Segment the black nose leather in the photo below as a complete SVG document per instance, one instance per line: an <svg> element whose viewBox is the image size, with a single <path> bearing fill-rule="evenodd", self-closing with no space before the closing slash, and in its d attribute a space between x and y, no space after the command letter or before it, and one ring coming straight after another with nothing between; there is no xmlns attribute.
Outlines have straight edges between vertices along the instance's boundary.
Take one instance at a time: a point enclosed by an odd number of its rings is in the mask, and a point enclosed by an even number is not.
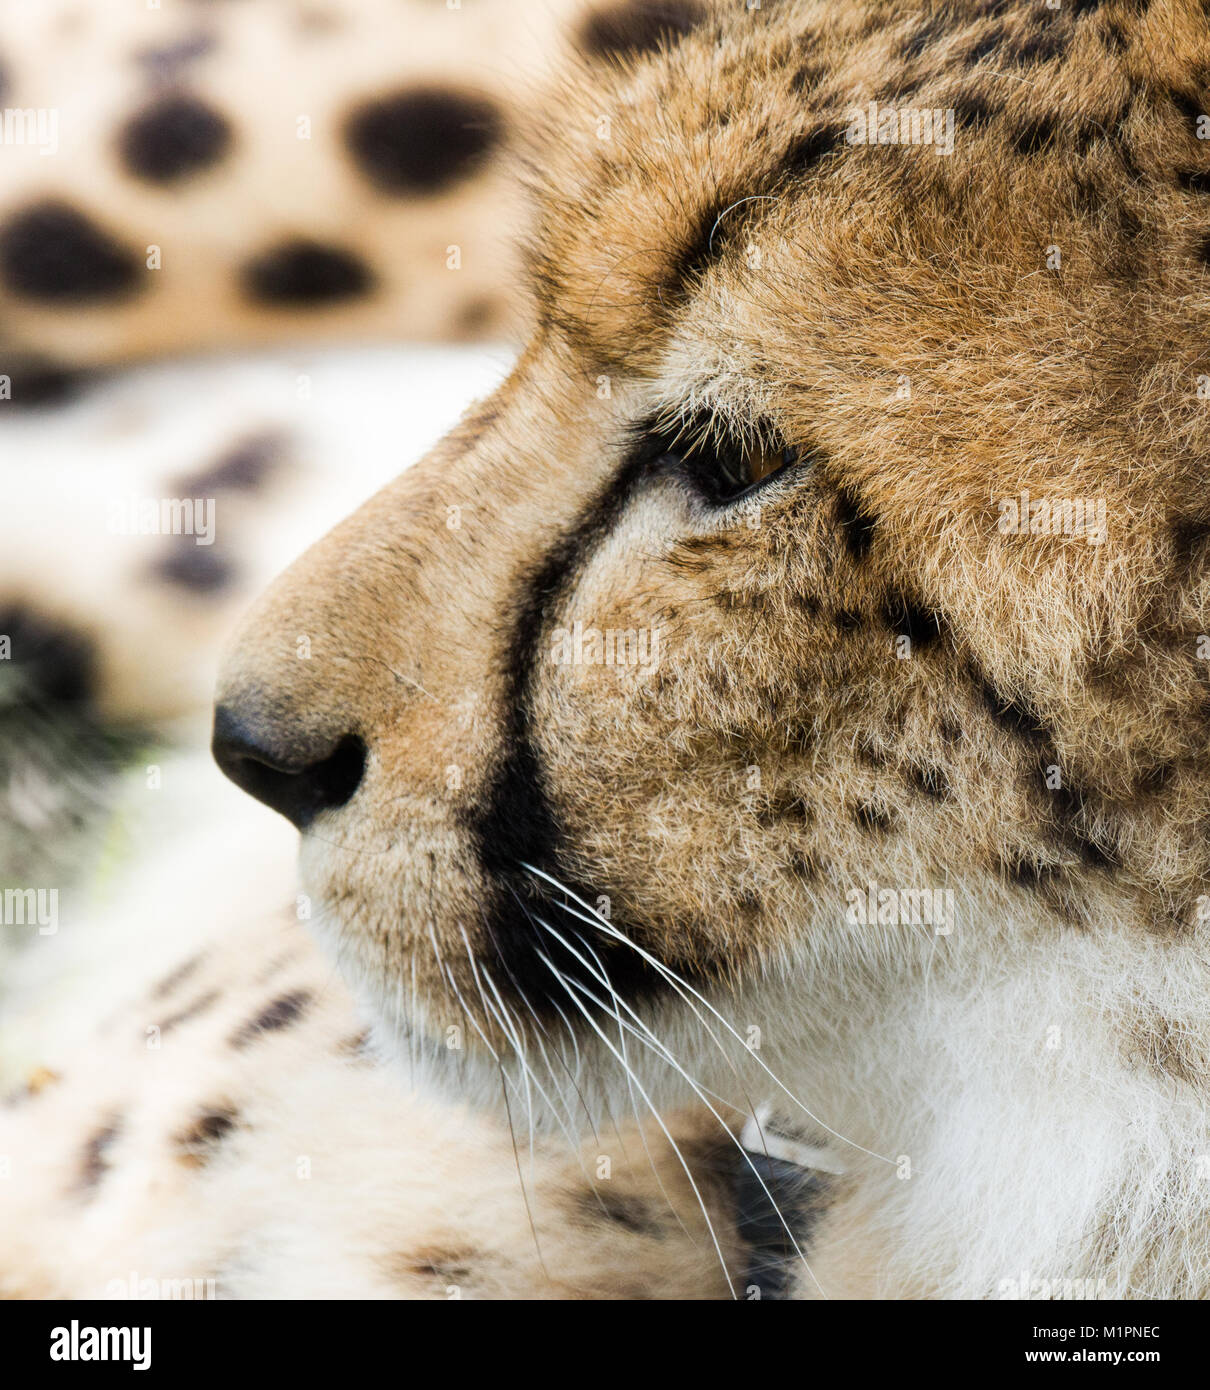
<svg viewBox="0 0 1210 1390"><path fill-rule="evenodd" d="M221 771L246 792L289 819L299 829L305 828L320 812L341 807L351 799L362 780L367 752L363 740L349 733L320 747L306 748L293 741L288 746L270 722L241 714L221 704L215 711L212 753Z"/></svg>

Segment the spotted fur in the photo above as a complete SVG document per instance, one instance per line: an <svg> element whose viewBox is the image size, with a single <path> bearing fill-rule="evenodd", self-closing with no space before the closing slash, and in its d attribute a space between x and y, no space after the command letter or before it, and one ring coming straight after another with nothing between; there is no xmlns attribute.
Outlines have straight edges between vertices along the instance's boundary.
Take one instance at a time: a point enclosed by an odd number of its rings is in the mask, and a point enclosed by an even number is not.
<svg viewBox="0 0 1210 1390"><path fill-rule="evenodd" d="M700 1290L799 1295L1009 1297L1024 1272L1049 1287L1088 1283L1114 1296L1205 1296L1209 1273L1206 1104L1206 380L1210 32L1195 0L1116 1L1056 9L953 0L918 11L897 3L670 6L619 38L615 15L580 28L577 53L517 135L530 202L528 345L506 383L429 454L304 555L266 592L230 646L219 685L215 751L231 778L302 828L302 876L315 927L374 1029L383 1060L337 1109L354 1132L379 1112L392 1067L502 1118L524 1099L544 1165L539 1200L566 1226L592 1210L592 1194L551 1155L561 1127L646 1102L657 1117L694 1111L685 1163L645 1115L664 1185L712 1228ZM244 1068L312 1043L324 994L283 980L212 1025L229 1085L208 1076L170 1126L181 1182L229 1170L254 1185L258 1164ZM309 225L227 268L244 303L382 305L374 256ZM0 224L0 269L15 300L34 300L45 259L22 217L65 228L78 253L63 303L135 294L131 260L77 206L37 202ZM494 1292L528 1291L524 1240L489 1252L475 1219L418 1239L423 1223L385 1175L409 1233L373 1262L392 1290L475 1281ZM341 128L356 171L379 199L437 177L392 150L396 132L422 111L439 126L451 99L368 98ZM61 1186L96 1195L123 1177L131 1119L106 1106L75 1146ZM588 1228L623 1242L628 1260L662 1243L669 1231L654 1189L609 1190ZM953 149L855 141L855 113L873 104L953 113ZM734 1155L736 1118L756 1103L799 1101L789 1142L803 1162ZM1105 534L1006 530L1005 503L1088 498L1104 510ZM647 658L614 663L579 649L585 631L648 635ZM316 1108L273 1120L272 1138L332 1101L338 1062L307 1063ZM498 128L480 107L451 158L482 168L485 137ZM185 1028L227 1005L199 980L180 1001ZM592 1295L651 1292L612 1267ZM772 1182L783 1217L747 1211ZM325 1207L319 1222L360 1226L365 1214Z"/></svg>

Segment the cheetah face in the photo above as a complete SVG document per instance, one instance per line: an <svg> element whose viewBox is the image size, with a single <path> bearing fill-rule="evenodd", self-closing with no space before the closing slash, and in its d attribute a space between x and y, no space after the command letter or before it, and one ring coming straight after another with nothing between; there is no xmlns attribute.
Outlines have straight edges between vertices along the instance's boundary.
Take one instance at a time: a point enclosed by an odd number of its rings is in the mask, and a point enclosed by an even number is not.
<svg viewBox="0 0 1210 1390"><path fill-rule="evenodd" d="M1204 683L1191 646L1205 609L1203 517L1188 472L1210 429L1168 367L1196 355L1206 269L1153 215L1162 198L1186 197L1139 132L1167 121L1169 158L1194 159L1195 137L1182 103L1139 85L1097 16L1042 10L991 22L980 9L926 26L857 7L799 4L705 20L674 49L572 86L542 145L533 272L541 324L510 379L420 464L341 524L276 583L244 626L220 681L214 749L226 772L302 828L304 883L335 953L400 1038L434 1042L460 1028L469 1067L558 1036L680 1094L683 1068L717 1085L717 1037L756 1025L788 1056L830 1027L854 991L893 996L897 981L1003 931L1072 931L1106 910L1179 931L1204 865ZM955 115L953 149L850 141L851 111L895 99ZM1032 529L1024 496L1090 507L1093 527ZM1029 81L1007 81L972 56L982 42L1004 63L1032 64ZM1075 96L1064 65L1077 50L1101 75ZM1069 247L1061 275L1046 268L1053 246ZM1124 158L1155 188L1123 178Z"/></svg>

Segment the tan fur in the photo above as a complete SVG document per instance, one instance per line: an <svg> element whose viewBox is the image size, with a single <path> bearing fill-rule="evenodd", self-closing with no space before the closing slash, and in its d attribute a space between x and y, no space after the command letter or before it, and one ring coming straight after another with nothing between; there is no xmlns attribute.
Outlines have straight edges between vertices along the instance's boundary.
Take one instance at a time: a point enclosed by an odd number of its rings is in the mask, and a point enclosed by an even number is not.
<svg viewBox="0 0 1210 1390"><path fill-rule="evenodd" d="M522 1084L552 1010L514 979L514 964L572 1015L586 1108L619 1107L639 1083L654 1112L722 1096L725 1118L791 1090L844 1175L812 1227L799 1295L1003 1297L1021 1272L1129 1296L1203 1296L1210 1287L1206 1095L1206 676L1196 645L1210 623L1205 540L1207 237L1205 145L1194 134L1210 53L1204 14L1191 0L998 15L974 2L923 15L900 6L810 3L719 10L668 52L604 71L574 64L529 155L536 209L528 258L539 324L510 380L425 459L334 530L269 589L231 648L217 696L283 763L314 763L350 734L369 750L357 794L304 832L301 868L320 934L398 1064L417 1052L426 1078L489 1109ZM742 505L712 508L672 469L653 470L564 561L532 622L537 579L626 468L639 422L692 420L705 411L720 431L793 445L805 462ZM661 979L639 997L625 1064L621 1007L601 979L595 1011L544 962L553 928L580 934L623 970L638 948L699 991L688 999ZM953 151L843 143L849 113L873 100L963 112ZM1001 534L1000 503L1021 494L1102 502L1106 538ZM555 663L551 635L575 624L661 633L655 668ZM868 884L953 893L952 931L847 916ZM501 798L523 738L529 807L543 802L559 832L544 870L579 887L574 899L527 869L526 802ZM466 1249L426 1239L408 1268L462 1266ZM1057 46L1019 74L1010 53L1038 38ZM462 1027L467 1051L454 1068L440 1040ZM559 1107L534 1102L544 1145Z"/></svg>

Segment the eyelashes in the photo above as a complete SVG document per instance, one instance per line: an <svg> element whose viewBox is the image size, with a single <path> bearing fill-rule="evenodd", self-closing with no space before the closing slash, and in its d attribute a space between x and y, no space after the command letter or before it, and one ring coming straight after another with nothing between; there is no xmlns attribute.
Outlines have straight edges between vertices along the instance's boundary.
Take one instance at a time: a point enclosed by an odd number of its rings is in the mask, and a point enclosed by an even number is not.
<svg viewBox="0 0 1210 1390"><path fill-rule="evenodd" d="M644 430L644 452L658 470L676 471L708 504L719 507L734 503L805 460L810 452L786 443L770 428L740 440L706 413L669 428L650 426Z"/></svg>

